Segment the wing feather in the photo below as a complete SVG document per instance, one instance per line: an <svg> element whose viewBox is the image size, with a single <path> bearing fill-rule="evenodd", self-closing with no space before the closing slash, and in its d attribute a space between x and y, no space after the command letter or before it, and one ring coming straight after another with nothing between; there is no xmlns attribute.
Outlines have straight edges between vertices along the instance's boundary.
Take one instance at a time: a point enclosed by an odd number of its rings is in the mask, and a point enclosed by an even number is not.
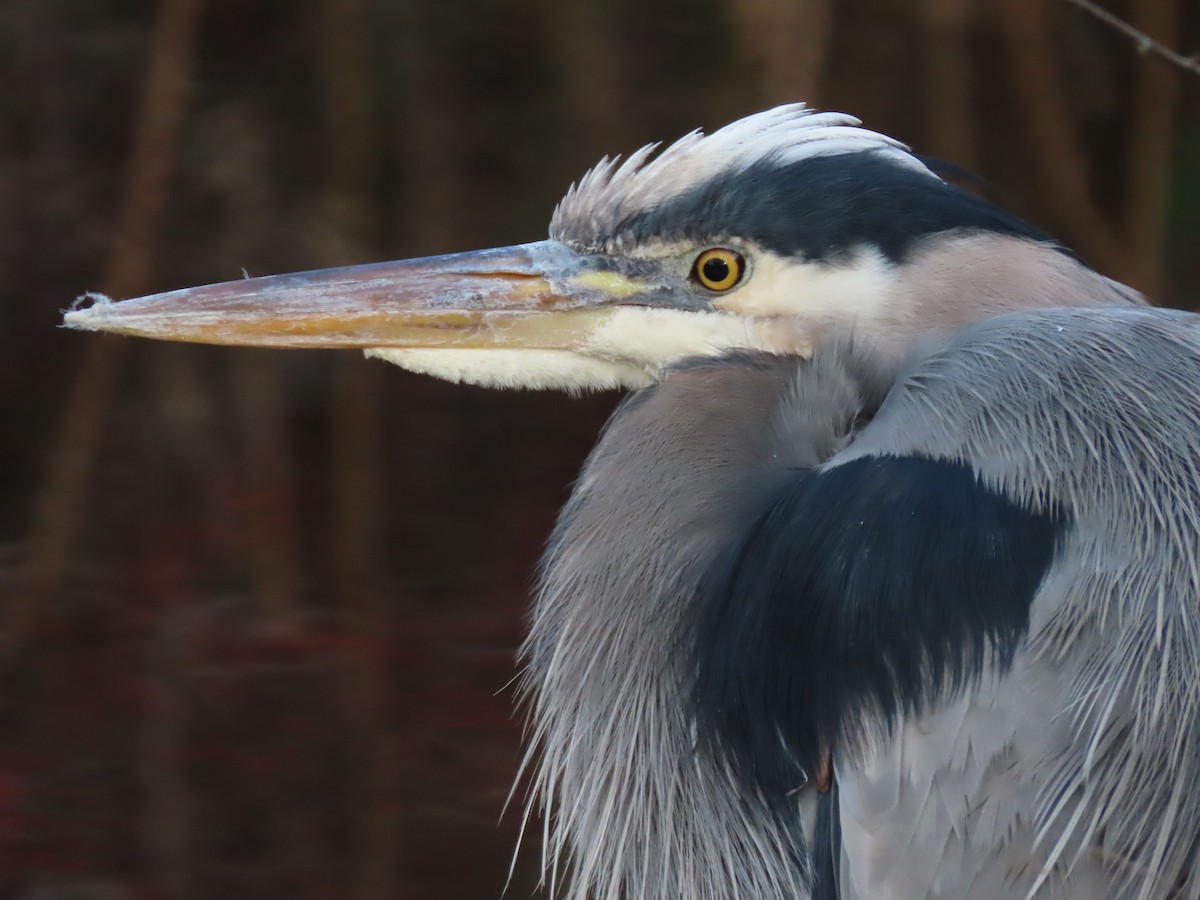
<svg viewBox="0 0 1200 900"><path fill-rule="evenodd" d="M845 897L1193 897L1200 891L1200 690L1200 316L1153 309L1074 309L1015 314L982 322L912 367L849 446L819 468L782 475L754 526L726 558L715 561L706 585L697 701L716 750L767 793L803 776L823 748L832 747L839 781Z"/></svg>

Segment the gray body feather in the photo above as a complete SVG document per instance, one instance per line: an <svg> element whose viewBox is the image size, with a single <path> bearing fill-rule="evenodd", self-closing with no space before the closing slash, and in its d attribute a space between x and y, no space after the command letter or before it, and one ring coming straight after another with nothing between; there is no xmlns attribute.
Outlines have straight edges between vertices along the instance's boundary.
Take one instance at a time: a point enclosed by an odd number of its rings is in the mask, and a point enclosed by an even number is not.
<svg viewBox="0 0 1200 900"><path fill-rule="evenodd" d="M1029 631L1010 670L986 674L977 685L836 759L843 843L840 888L843 897L1196 897L1200 818L1200 729L1196 675L1200 668L1200 318L1139 308L1049 310L1003 316L969 327L942 349L890 373L873 372L851 345L819 347L814 358L742 357L687 365L631 399L615 415L589 461L551 543L527 648L533 753L541 753L535 789L547 811L547 853L570 869L567 897L803 898L810 895L805 834L779 829L766 798L755 796L698 747L687 705L688 655L663 636L684 634L697 581L771 471L840 464L865 455L913 455L969 463L988 485L1032 510L1052 506L1068 510L1073 523L1031 607ZM792 798L811 829L812 786ZM855 432L860 413L879 406L875 418Z"/></svg>
<svg viewBox="0 0 1200 900"><path fill-rule="evenodd" d="M835 463L873 452L913 453L968 462L1000 492L1032 506L1058 505L1070 511L1074 524L1032 606L1028 641L1007 677L913 727L868 763L869 782L890 765L900 794L928 792L915 826L941 832L923 863L909 855L901 868L919 883L891 894L868 886L862 896L1200 897L1196 858L1200 836L1200 572L1200 316L1156 309L1050 310L999 318L974 326L896 387L874 422ZM912 759L931 734L942 738L935 755ZM880 833L874 841L897 842L897 835Z"/></svg>

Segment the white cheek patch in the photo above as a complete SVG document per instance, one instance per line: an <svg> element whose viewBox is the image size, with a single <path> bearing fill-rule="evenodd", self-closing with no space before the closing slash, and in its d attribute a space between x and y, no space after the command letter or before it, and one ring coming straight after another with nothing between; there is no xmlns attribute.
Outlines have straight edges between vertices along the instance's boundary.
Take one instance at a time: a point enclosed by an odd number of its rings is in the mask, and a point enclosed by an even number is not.
<svg viewBox="0 0 1200 900"><path fill-rule="evenodd" d="M591 356L613 359L636 360L650 365L663 366L690 356L709 356L726 349L746 346L748 338L746 323L738 317L722 313L700 312L642 307L615 308L588 337L581 350Z"/></svg>
<svg viewBox="0 0 1200 900"><path fill-rule="evenodd" d="M666 368L686 358L715 356L733 350L755 350L784 353L804 352L807 348L805 341L797 347L797 336L788 323L769 319L754 319L724 312L703 312L642 307L620 307L603 319L587 338L579 351L593 357L617 360L643 368L657 375Z"/></svg>
<svg viewBox="0 0 1200 900"><path fill-rule="evenodd" d="M366 356L385 360L413 372L429 375L453 382L496 388L550 389L577 392L617 389L634 389L646 386L654 381L646 369L615 361L590 358L570 351L555 350L461 349L414 349L372 348L365 351Z"/></svg>
<svg viewBox="0 0 1200 900"><path fill-rule="evenodd" d="M800 317L816 322L877 323L888 322L894 313L898 281L895 267L877 250L863 249L850 258L837 264L792 261L761 250L755 254L753 272L744 287L713 301L713 307L746 316L769 317Z"/></svg>
<svg viewBox="0 0 1200 900"><path fill-rule="evenodd" d="M454 382L496 388L553 389L575 392L615 389L637 389L655 382L668 367L688 358L717 356L735 349L806 355L812 350L807 333L794 318L750 318L723 312L704 312L638 307L619 307L604 316L576 350L530 349L423 349L367 348L365 355L382 359L405 369Z"/></svg>

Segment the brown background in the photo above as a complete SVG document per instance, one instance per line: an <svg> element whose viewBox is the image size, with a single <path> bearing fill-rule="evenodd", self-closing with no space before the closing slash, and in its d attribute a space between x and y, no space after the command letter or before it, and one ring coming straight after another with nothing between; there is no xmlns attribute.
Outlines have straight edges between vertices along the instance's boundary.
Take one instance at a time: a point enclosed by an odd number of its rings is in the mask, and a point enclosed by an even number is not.
<svg viewBox="0 0 1200 900"><path fill-rule="evenodd" d="M0 724L0 898L486 898L500 895L520 815L500 812L520 754L509 684L534 562L577 468L615 398L493 393L429 381L350 354L260 352L156 345L57 331L60 310L87 288L125 296L229 278L539 239L562 189L600 157L792 99L856 113L871 126L982 173L1005 203L1069 243L1096 265L1174 306L1196 303L1200 256L1200 80L1158 60L1073 6L1051 0L203 0L5 0L0 5ZM1200 50L1200 12L1192 0L1113 0L1110 7L1171 47ZM511 897L527 896L534 882L537 837L519 859Z"/></svg>

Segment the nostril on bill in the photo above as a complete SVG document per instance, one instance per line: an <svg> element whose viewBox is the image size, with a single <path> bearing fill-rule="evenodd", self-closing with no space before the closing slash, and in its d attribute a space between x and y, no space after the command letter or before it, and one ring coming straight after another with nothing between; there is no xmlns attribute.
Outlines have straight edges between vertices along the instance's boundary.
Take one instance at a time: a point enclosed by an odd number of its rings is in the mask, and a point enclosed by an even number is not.
<svg viewBox="0 0 1200 900"><path fill-rule="evenodd" d="M113 300L107 295L103 293L88 291L75 298L66 311L68 313L88 310L100 306L106 306L112 304Z"/></svg>

